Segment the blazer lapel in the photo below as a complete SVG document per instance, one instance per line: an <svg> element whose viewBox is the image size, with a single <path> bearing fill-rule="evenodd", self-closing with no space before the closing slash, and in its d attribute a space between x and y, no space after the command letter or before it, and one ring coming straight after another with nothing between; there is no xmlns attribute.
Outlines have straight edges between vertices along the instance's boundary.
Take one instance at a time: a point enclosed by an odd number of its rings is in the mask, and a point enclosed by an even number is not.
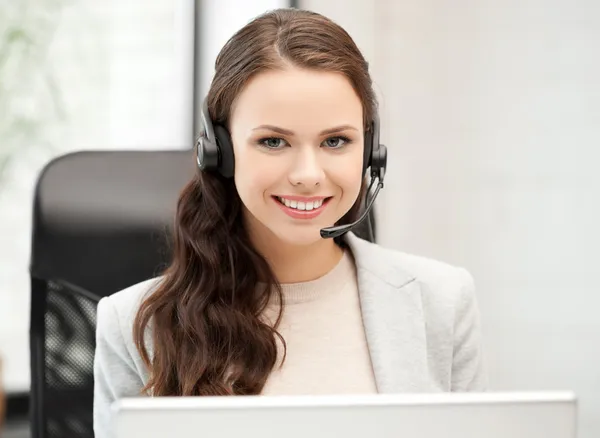
<svg viewBox="0 0 600 438"><path fill-rule="evenodd" d="M384 249L348 233L345 240L350 248L356 263L358 285L364 326L377 386L380 393L410 392L421 392L430 386L427 355L425 322L421 297L421 288L413 276L400 269L399 264L394 262L393 255Z"/></svg>

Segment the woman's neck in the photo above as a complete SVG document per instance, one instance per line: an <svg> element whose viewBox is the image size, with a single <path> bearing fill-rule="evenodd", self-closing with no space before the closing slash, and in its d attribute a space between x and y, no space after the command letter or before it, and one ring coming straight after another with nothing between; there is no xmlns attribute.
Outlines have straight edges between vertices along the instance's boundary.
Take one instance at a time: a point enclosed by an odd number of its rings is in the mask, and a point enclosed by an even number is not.
<svg viewBox="0 0 600 438"><path fill-rule="evenodd" d="M310 245L295 245L281 241L276 236L272 235L268 237L262 235L260 239L252 239L256 249L267 261L280 284L299 283L314 280L323 276L332 270L339 262L343 255L343 250L331 239L322 239Z"/></svg>

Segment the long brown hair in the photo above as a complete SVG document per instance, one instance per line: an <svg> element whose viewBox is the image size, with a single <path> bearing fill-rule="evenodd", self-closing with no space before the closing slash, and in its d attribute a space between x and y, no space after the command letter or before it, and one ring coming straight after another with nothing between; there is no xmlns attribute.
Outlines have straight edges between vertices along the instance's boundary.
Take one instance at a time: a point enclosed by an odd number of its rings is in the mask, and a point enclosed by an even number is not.
<svg viewBox="0 0 600 438"><path fill-rule="evenodd" d="M190 395L259 395L277 360L277 329L283 307L275 324L269 325L260 318L274 293L282 303L281 288L267 262L252 246L241 219L241 201L233 181L216 174L199 172L182 191L178 202L174 227L172 260L157 288L143 301L135 319L133 333L137 348L151 373L143 391L155 396ZM230 111L236 97L250 78L263 71L283 68L288 65L317 70L339 72L348 78L363 103L365 130L369 125L377 105L366 61L347 32L330 20L316 13L293 9L278 9L259 16L236 33L222 49L216 60L214 77L207 97L210 116L213 122L228 126ZM360 196L353 207L337 224L345 224L354 220L360 208ZM152 351L151 356L145 344L145 330L151 327Z"/></svg>

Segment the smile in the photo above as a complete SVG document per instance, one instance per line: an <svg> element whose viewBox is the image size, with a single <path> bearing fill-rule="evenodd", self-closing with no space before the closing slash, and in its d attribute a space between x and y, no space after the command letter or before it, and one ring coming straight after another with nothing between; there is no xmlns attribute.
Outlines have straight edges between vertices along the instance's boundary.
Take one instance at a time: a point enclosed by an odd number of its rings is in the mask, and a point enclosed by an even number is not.
<svg viewBox="0 0 600 438"><path fill-rule="evenodd" d="M273 196L273 198L277 204L285 213L294 218L305 219L311 219L320 215L327 205L331 197L309 198L302 198L302 200L296 197L292 198L289 198L277 196Z"/></svg>

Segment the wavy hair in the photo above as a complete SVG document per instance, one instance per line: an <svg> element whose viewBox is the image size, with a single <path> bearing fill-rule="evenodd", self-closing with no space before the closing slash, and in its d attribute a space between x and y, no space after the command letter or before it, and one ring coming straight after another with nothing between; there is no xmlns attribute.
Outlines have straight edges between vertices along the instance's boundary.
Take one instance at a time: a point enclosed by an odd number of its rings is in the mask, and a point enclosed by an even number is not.
<svg viewBox="0 0 600 438"><path fill-rule="evenodd" d="M143 300L135 317L133 335L137 348L149 371L149 378L142 392L156 396L247 395L260 394L277 361L277 337L283 340L277 331L283 310L283 304L274 325L263 321L261 316L274 295L283 303L281 288L267 262L252 246L242 221L242 203L232 179L226 179L215 173L198 173L182 191L178 201L172 239L172 258L157 288ZM261 15L239 30L223 47L216 60L214 77L207 98L210 117L215 122L227 127L233 102L247 82L260 72L294 66L321 71L338 72L345 75L362 101L365 129L369 127L377 105L366 61L348 33L337 24L317 13L294 9L278 9ZM337 224L351 223L358 215L364 194L364 183L362 194L351 209ZM152 342L152 354L148 350L145 335L148 331Z"/></svg>

